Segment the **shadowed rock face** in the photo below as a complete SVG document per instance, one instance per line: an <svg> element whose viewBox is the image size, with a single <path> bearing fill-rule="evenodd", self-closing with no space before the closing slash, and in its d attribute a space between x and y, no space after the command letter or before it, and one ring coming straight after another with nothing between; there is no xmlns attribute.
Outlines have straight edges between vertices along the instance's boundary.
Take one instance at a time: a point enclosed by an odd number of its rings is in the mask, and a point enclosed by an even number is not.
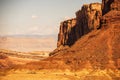
<svg viewBox="0 0 120 80"><path fill-rule="evenodd" d="M110 11L111 10L115 10L120 11L120 0L102 0L103 13L103 15Z"/></svg>
<svg viewBox="0 0 120 80"><path fill-rule="evenodd" d="M102 2L103 8L102 12L103 16L101 20L101 23L102 27L106 28L114 26L117 26L115 27L119 26L120 16L120 0L102 0L103 4Z"/></svg>
<svg viewBox="0 0 120 80"><path fill-rule="evenodd" d="M77 11L76 14L77 22L76 27L75 31L76 29L76 35L78 40L81 36L82 36L90 32L90 31L98 29L100 26L100 19L102 15L101 4L97 3L95 3L88 5L84 5L81 10Z"/></svg>
<svg viewBox="0 0 120 80"><path fill-rule="evenodd" d="M61 22L60 26L60 30L58 36L58 40L57 45L59 48L62 44L64 46L67 45L72 45L76 40L76 39L75 35L76 37L75 33L76 19L75 18L73 19L67 20L63 22Z"/></svg>
<svg viewBox="0 0 120 80"><path fill-rule="evenodd" d="M65 45L69 46L73 45L80 37L84 35L93 30L95 30L100 27L100 19L102 15L101 4L97 3L93 3L89 5L84 5L81 10L77 11L76 14L76 18L68 20L65 21L60 24L60 30L58 36L58 41L57 45L58 47L63 46L67 46Z"/></svg>

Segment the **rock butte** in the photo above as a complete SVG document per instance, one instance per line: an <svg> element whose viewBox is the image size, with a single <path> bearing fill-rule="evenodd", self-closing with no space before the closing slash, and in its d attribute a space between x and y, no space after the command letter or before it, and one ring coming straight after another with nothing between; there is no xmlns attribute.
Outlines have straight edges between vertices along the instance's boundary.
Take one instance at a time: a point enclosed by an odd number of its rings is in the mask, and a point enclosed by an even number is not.
<svg viewBox="0 0 120 80"><path fill-rule="evenodd" d="M102 4L98 3L94 3L86 5L83 5L82 9L76 12L76 18L71 19L61 22L60 26L60 30L58 36L57 49L55 49L52 53L51 51L50 57L38 62L33 62L26 64L25 68L26 66L27 68L46 69L59 69L64 70L66 69L73 70L90 69L120 69L120 25L120 0L102 0Z"/></svg>
<svg viewBox="0 0 120 80"><path fill-rule="evenodd" d="M66 45L70 46L74 44L80 37L90 32L91 31L96 29L100 27L100 19L102 15L101 4L99 3L92 3L94 4L86 5L88 4L84 5L83 5L82 9L76 12L76 18L65 21L60 24L60 31L58 37L58 41L57 45L58 47L62 46L66 46Z"/></svg>

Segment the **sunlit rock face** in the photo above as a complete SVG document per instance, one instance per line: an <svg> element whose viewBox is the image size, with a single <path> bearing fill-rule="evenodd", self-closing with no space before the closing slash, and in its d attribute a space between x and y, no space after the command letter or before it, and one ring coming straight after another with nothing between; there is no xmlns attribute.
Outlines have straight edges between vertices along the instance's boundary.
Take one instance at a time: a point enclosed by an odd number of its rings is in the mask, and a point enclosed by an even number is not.
<svg viewBox="0 0 120 80"><path fill-rule="evenodd" d="M79 70L82 68L102 69L120 69L120 51L119 53L120 47L120 25L119 20L120 22L120 16L119 5L120 1L118 0L103 0L102 7L103 7L101 11L101 4L97 3L95 3L88 5L84 5L81 10L77 11L76 14L76 25L75 23L73 27L70 27L73 28L73 32L71 32L71 28L70 30L68 30L68 26L67 24L67 29L65 25L62 25L62 27L60 27L60 33L64 32L62 35L58 37L59 38L58 41L59 43L59 40L68 40L68 39L74 42L72 45L73 46L67 45L70 43L68 41L67 44L63 43L59 45L57 49L56 48L55 53L53 50L53 56L47 59L49 60L58 62L58 63L56 63L57 66L61 66L63 64L65 69L66 68ZM69 37L65 38L63 35L66 35L67 31L70 34L74 35L74 36L69 35L76 40L69 39L71 38ZM59 64L59 60L60 61L64 62L60 64ZM69 48L64 45L71 46ZM59 46L62 46L62 48L60 47ZM63 65L62 67L59 68L63 68ZM66 22L65 20L64 22ZM74 66L75 65L77 66Z"/></svg>
<svg viewBox="0 0 120 80"><path fill-rule="evenodd" d="M81 36L82 36L90 32L90 31L98 29L100 26L100 19L102 15L101 4L97 3L93 3L88 5L83 5L82 9L76 12L76 16L77 20L76 29L75 28L76 31L76 35L78 40Z"/></svg>
<svg viewBox="0 0 120 80"><path fill-rule="evenodd" d="M102 15L101 4L97 3L93 3L91 4L83 5L82 9L76 12L76 18L67 20L62 22L61 22L60 26L60 30L58 36L58 41L57 45L58 47L63 46L67 46L65 45L69 46L73 45L80 37L90 32L90 31L98 29L100 26L100 19Z"/></svg>
<svg viewBox="0 0 120 80"><path fill-rule="evenodd" d="M120 68L120 56L119 52L120 48L120 22L119 24L120 20L120 0L102 0L103 12L102 11L103 15L101 21L101 27L105 29L110 30L109 34L108 37L109 35L108 46L108 52L107 52L109 57L109 61L110 59L109 63L116 66L118 68Z"/></svg>

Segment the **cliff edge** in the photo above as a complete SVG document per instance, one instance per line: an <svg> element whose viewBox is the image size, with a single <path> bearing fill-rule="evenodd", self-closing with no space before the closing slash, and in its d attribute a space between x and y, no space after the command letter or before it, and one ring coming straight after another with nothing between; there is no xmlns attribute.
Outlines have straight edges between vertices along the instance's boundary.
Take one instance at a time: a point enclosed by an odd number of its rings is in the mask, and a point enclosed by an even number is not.
<svg viewBox="0 0 120 80"><path fill-rule="evenodd" d="M95 3L88 5L84 5L81 10L77 11L76 14L76 18L65 21L62 22L60 26L60 30L58 38L58 48L54 51L52 52L50 57L39 62L35 63L31 63L27 64L28 66L32 64L35 64L39 66L39 69L60 69L62 70L67 69L74 70L89 69L94 69L92 70L100 69L104 70L105 69L111 69L116 70L120 69L120 25L119 20L120 22L120 12L119 8L120 0L103 0L102 3L102 8L100 3ZM62 48L60 47L61 45L62 47Z"/></svg>

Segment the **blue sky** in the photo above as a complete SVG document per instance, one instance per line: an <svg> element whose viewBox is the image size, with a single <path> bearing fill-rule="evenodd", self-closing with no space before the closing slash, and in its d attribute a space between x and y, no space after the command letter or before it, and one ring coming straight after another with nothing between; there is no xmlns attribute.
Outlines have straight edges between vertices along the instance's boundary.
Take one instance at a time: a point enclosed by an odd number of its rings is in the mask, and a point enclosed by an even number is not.
<svg viewBox="0 0 120 80"><path fill-rule="evenodd" d="M83 4L86 4L94 2L101 2L101 0L0 0L0 35L24 35L56 35L58 34L60 22L65 20L71 18L75 17L75 12L80 9Z"/></svg>

